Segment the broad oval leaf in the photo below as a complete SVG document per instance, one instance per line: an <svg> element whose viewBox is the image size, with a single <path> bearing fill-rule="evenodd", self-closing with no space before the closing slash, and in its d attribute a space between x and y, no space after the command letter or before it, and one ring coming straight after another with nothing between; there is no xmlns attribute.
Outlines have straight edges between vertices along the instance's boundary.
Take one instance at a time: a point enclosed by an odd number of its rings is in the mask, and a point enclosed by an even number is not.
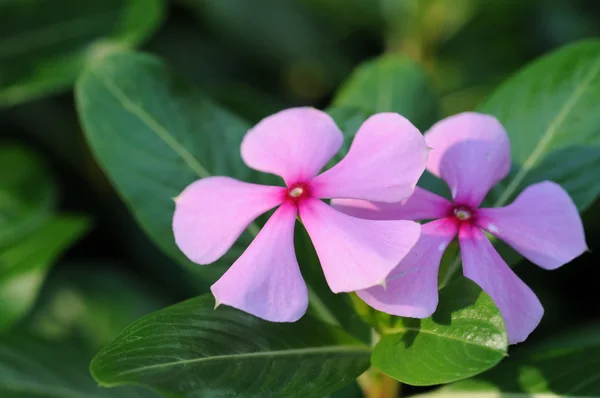
<svg viewBox="0 0 600 398"><path fill-rule="evenodd" d="M435 122L439 111L438 99L432 90L426 74L422 68L408 57L399 55L386 55L364 63L357 68L336 95L332 105L338 107L355 108L369 115L381 112L396 112L407 118L420 129L428 128Z"/></svg>
<svg viewBox="0 0 600 398"><path fill-rule="evenodd" d="M5 330L27 313L34 304L47 273L58 255L67 248L87 230L89 222L87 218L74 216L52 216L44 224L18 242L0 252L0 331Z"/></svg>
<svg viewBox="0 0 600 398"><path fill-rule="evenodd" d="M491 193L491 205L501 206L510 202L527 185L547 179L560 183L570 194L580 211L588 207L600 193L600 181L597 177L597 170L600 165L600 115L597 111L597 105L600 100L600 40L586 40L560 49L545 56L529 65L506 82L478 109L482 112L492 114L500 120L510 137L513 166L509 177L499 183Z"/></svg>
<svg viewBox="0 0 600 398"><path fill-rule="evenodd" d="M340 330L324 325L306 316L296 323L269 323L228 307L223 307L213 310L214 300L208 294L172 306L146 316L133 323L95 357L91 365L91 373L101 385L109 387L125 384L144 385L171 397L228 396L257 397L281 396L290 397L324 396L350 383L368 367L370 348L358 342Z"/></svg>
<svg viewBox="0 0 600 398"><path fill-rule="evenodd" d="M16 241L40 225L51 216L57 201L57 191L55 183L47 168L37 156L25 148L15 144L8 144L0 147L0 251L10 244Z"/></svg>
<svg viewBox="0 0 600 398"><path fill-rule="evenodd" d="M164 0L90 0L86 1L74 0L5 0L0 3L0 106L15 104L63 90L71 86L89 58L106 47L129 47L137 45L152 33L163 18Z"/></svg>
<svg viewBox="0 0 600 398"><path fill-rule="evenodd" d="M501 315L489 296L473 283L463 277L441 290L438 308L431 318L421 319L400 318L390 329L385 330L372 355L371 362L378 369L404 383L412 385L430 385L446 383L473 376L491 368L503 359L507 350L507 336Z"/></svg>
<svg viewBox="0 0 600 398"><path fill-rule="evenodd" d="M542 397L600 397L600 325L595 324L573 332L566 333L553 339L545 340L517 355L508 359L497 367L471 379L461 381L445 387L427 396L442 398L474 397L489 398L504 396L517 398Z"/></svg>
<svg viewBox="0 0 600 398"><path fill-rule="evenodd" d="M223 267L231 264L250 241L251 234L245 234L220 262L221 268L215 264L203 267L190 263L176 246L172 232L173 200L186 186L198 179L212 175L225 175L248 181L256 178L256 174L243 163L239 151L239 145L249 126L238 118L218 107L204 97L192 86L176 77L158 58L143 54L123 52L110 54L91 65L80 77L76 86L76 102L86 137L94 155L143 229L162 250L180 263L201 274L207 284L214 282L223 271Z"/></svg>
<svg viewBox="0 0 600 398"><path fill-rule="evenodd" d="M89 357L84 348L74 341L51 342L35 338L20 332L2 336L0 340L0 397L7 398L115 398L158 398L156 394L138 388L134 389L129 387L115 390L100 389L90 376L87 367Z"/></svg>

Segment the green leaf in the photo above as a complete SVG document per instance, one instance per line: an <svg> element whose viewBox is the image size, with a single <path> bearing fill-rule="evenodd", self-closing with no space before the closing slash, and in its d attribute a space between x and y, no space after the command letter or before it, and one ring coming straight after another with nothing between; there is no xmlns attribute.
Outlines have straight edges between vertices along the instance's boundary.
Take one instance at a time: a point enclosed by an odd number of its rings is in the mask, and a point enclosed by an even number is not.
<svg viewBox="0 0 600 398"><path fill-rule="evenodd" d="M404 383L412 385L431 385L445 383L469 377L489 369L502 360L507 352L507 336L501 315L489 296L484 293L473 283L465 278L461 278L440 291L439 305L432 317L421 320L417 319L399 318L397 322L384 332L372 355L371 362L378 369Z"/></svg>
<svg viewBox="0 0 600 398"><path fill-rule="evenodd" d="M95 357L91 365L92 376L102 385L108 387L126 384L134 384L148 386L170 397L240 396L249 397L282 396L289 397L324 396L354 381L368 366L370 348L358 342L340 330L322 324L306 316L299 321L291 324L266 322L226 306L213 311L214 299L206 295L171 306L142 318L131 325Z"/></svg>
<svg viewBox="0 0 600 398"><path fill-rule="evenodd" d="M564 47L533 62L507 81L478 109L482 112L495 115L506 129L511 140L512 166L510 176L498 184L491 193L491 202L495 207L507 204L528 185L547 179L560 183L571 195L580 211L588 207L600 193L600 181L597 177L597 170L600 165L600 142L597 137L600 130L600 113L596 112L596 105L600 99L600 40L587 40Z"/></svg>
<svg viewBox="0 0 600 398"><path fill-rule="evenodd" d="M71 216L56 216L51 218L42 226L19 242L0 252L0 331L5 330L27 313L33 305L47 273L57 256L67 248L87 230L89 223L87 218Z"/></svg>
<svg viewBox="0 0 600 398"><path fill-rule="evenodd" d="M600 395L600 326L596 324L576 331L564 334L553 339L542 341L519 355L510 358L494 369L470 379L461 381L445 387L431 394L432 397L474 397L488 398L504 396L514 398L543 397L596 397Z"/></svg>
<svg viewBox="0 0 600 398"><path fill-rule="evenodd" d="M89 375L87 368L89 357L83 348L73 341L56 343L51 343L30 337L21 331L7 336L2 336L0 343L0 396L4 398L98 398L102 397L127 398L158 397L154 394L140 389L125 388L116 390L108 390L100 389Z"/></svg>
<svg viewBox="0 0 600 398"><path fill-rule="evenodd" d="M45 284L35 309L27 320L31 333L49 340L81 338L95 353L112 340L128 325L136 319L168 304L166 298L156 289L141 283L139 279L123 271L124 264L86 261L61 266L61 272L52 274Z"/></svg>
<svg viewBox="0 0 600 398"><path fill-rule="evenodd" d="M76 86L76 97L78 110L88 142L98 161L143 229L162 250L177 261L202 275L207 284L214 282L224 271L223 267L232 264L249 242L251 235L246 233L219 263L201 268L187 260L176 245L172 233L173 199L188 185L198 179L214 175L230 176L246 181L256 179L257 174L244 164L239 153L240 143L249 126L238 118L221 109L204 97L192 86L178 78L158 59L144 54L124 52L109 55L96 62L80 76ZM253 223L251 229L255 235L257 228Z"/></svg>
<svg viewBox="0 0 600 398"><path fill-rule="evenodd" d="M333 106L359 109L369 115L381 112L395 112L404 116L420 129L427 128L436 121L438 114L438 99L431 88L426 74L420 66L406 56L394 55L386 55L364 63L357 68L343 86L336 96L333 102Z"/></svg>
<svg viewBox="0 0 600 398"><path fill-rule="evenodd" d="M164 2L160 0L17 0L5 0L0 3L0 106L15 104L68 89L88 60L110 47L131 47L140 43L154 31L161 21L164 11Z"/></svg>
<svg viewBox="0 0 600 398"><path fill-rule="evenodd" d="M53 180L47 169L38 157L25 148L15 144L6 144L0 147L0 251L10 244L16 241L43 223L52 214L57 201L57 190Z"/></svg>

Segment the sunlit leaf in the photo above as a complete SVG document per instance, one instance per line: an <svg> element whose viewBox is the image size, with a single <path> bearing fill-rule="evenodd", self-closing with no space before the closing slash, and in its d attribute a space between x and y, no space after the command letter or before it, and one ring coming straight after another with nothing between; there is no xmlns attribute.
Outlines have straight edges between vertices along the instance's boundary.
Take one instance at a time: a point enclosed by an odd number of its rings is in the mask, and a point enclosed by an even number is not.
<svg viewBox="0 0 600 398"><path fill-rule="evenodd" d="M470 377L493 367L505 357L507 349L507 336L501 315L490 298L469 280L461 278L440 291L440 302L434 316L422 320L418 319L399 318L388 327L384 327L381 339L375 348L371 360L373 365L385 373L404 383L414 385L430 385L446 383Z"/></svg>

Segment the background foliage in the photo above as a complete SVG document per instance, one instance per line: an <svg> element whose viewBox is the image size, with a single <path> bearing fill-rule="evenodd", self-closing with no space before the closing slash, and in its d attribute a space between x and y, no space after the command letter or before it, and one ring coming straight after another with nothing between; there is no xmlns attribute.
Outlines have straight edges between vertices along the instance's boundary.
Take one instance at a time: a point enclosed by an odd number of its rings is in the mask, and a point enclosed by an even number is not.
<svg viewBox="0 0 600 398"><path fill-rule="evenodd" d="M592 0L540 0L489 2L470 0L89 0L4 0L0 2L0 397L194 397L337 396L527 397L544 394L573 397L600 396L600 373L597 292L600 213L598 168L600 164L600 6ZM307 235L299 226L295 234L298 258L310 290L310 314L293 325L270 324L229 308L215 309L208 288L246 247L265 220L261 216L219 263L201 267L188 262L174 244L171 232L172 198L194 179L211 175L227 175L253 182L278 183L245 167L239 156L239 144L245 131L263 117L286 107L309 104L328 111L346 134L342 157L361 122L372 113L390 111L403 114L423 131L444 116L471 109L498 116L511 137L512 173L485 198L489 206L508 203L528 184L551 178L570 192L583 216L590 253L551 273L528 264L508 247L497 245L519 275L535 290L547 310L541 325L524 344L508 347L503 323L490 298L456 272L456 251L449 250L442 263L441 305L431 319L398 319L372 310L354 296L330 293ZM445 186L426 173L419 185L448 196Z"/></svg>

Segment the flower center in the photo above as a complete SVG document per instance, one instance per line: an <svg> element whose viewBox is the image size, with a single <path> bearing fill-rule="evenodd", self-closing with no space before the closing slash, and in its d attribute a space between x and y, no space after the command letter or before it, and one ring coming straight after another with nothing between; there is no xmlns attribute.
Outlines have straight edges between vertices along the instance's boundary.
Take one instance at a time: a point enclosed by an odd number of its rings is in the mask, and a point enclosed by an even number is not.
<svg viewBox="0 0 600 398"><path fill-rule="evenodd" d="M468 208L463 206L456 206L453 211L455 216L460 220L462 221L466 221L472 218L473 215L471 209Z"/></svg>
<svg viewBox="0 0 600 398"><path fill-rule="evenodd" d="M302 187L295 187L289 190L289 195L294 198L301 196L304 191Z"/></svg>
<svg viewBox="0 0 600 398"><path fill-rule="evenodd" d="M302 198L309 196L310 192L309 186L307 184L303 183L297 183L290 186L289 185L288 191L287 193L289 198L295 201L296 201Z"/></svg>

